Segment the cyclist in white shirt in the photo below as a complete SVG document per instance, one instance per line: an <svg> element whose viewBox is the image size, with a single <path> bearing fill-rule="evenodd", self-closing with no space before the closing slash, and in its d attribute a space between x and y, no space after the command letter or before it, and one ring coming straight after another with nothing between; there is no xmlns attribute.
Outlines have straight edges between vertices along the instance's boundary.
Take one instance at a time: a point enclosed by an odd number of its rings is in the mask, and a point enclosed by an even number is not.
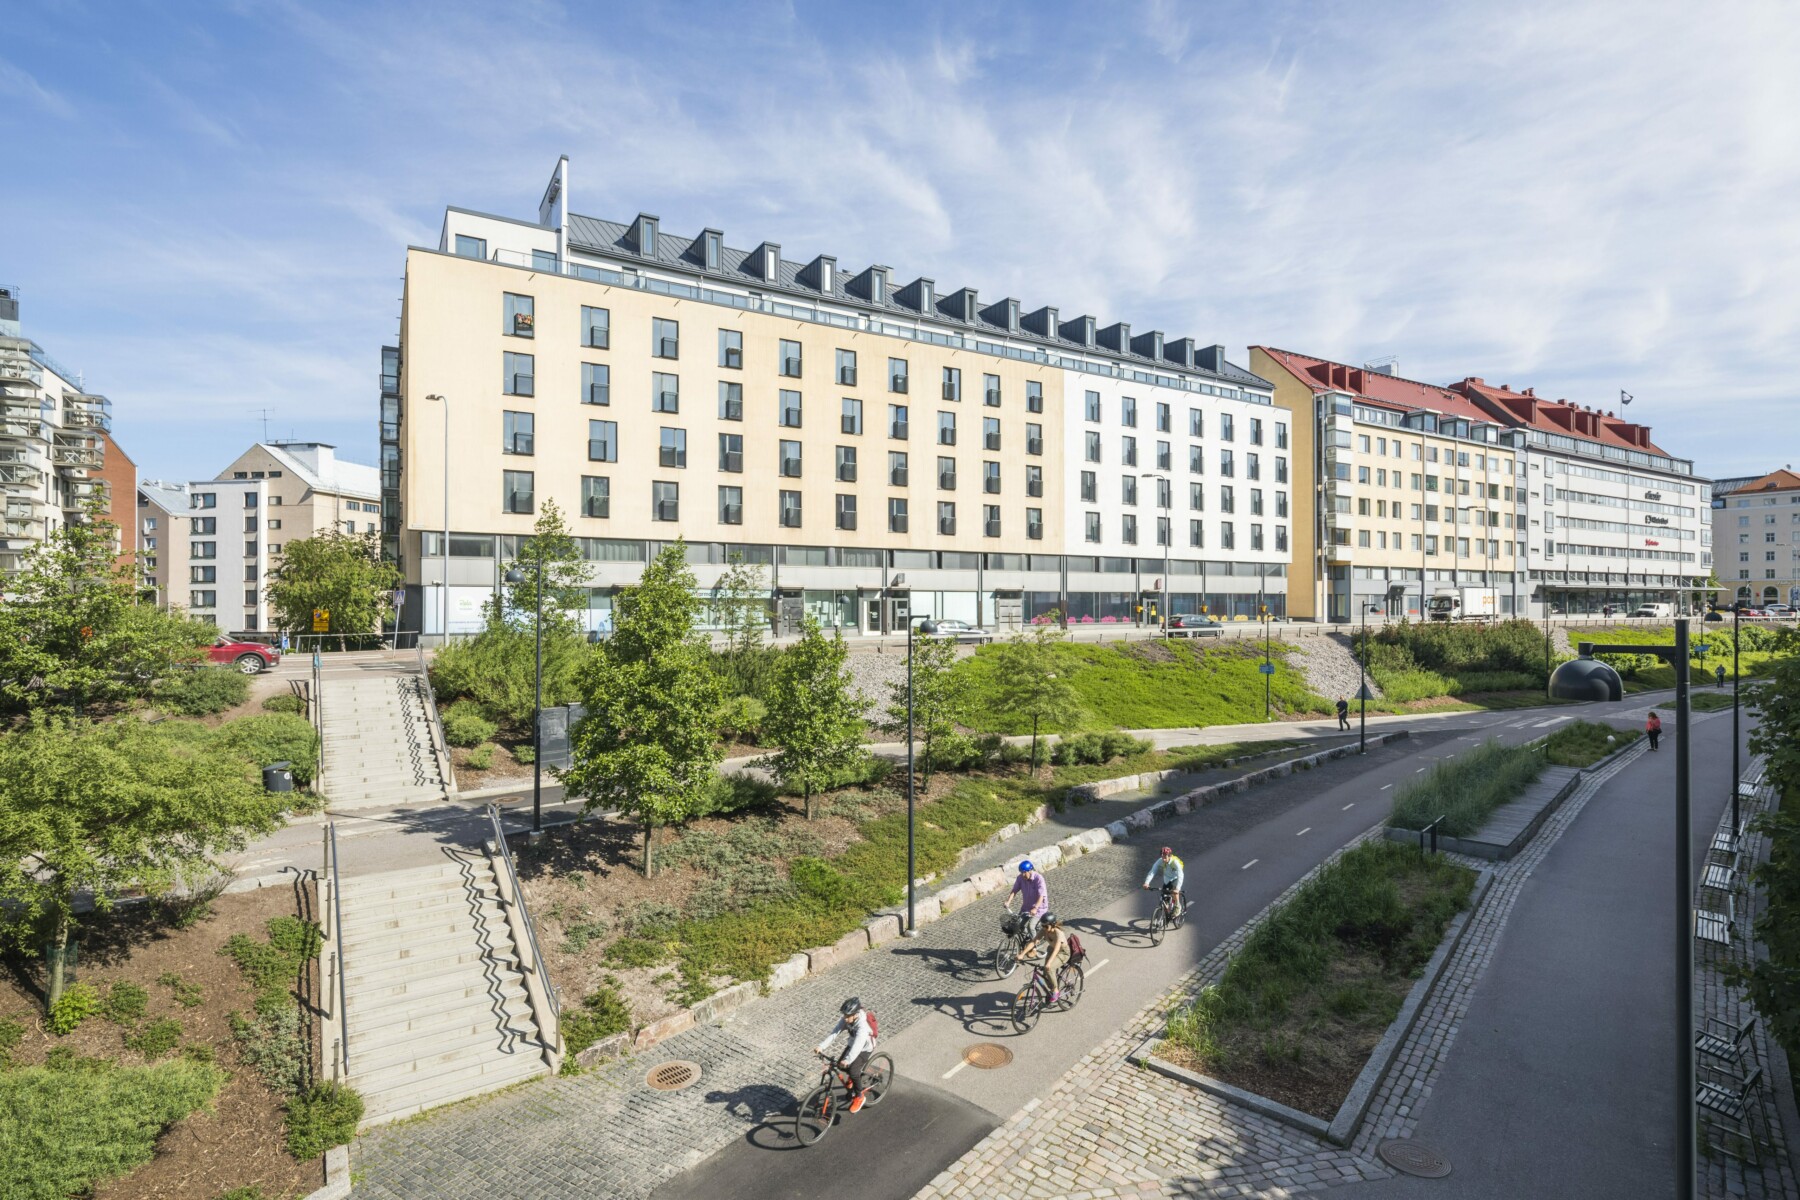
<svg viewBox="0 0 1800 1200"><path fill-rule="evenodd" d="M869 1058L875 1047L876 1037L867 1013L858 997L845 999L840 1009L842 1017L829 1036L816 1047L816 1052L824 1057L828 1048L840 1033L848 1033L848 1041L841 1055L835 1060L851 1077L854 1089L848 1111L858 1113L865 1104L864 1074Z"/></svg>
<svg viewBox="0 0 1800 1200"><path fill-rule="evenodd" d="M1147 890L1160 875L1163 892L1173 891L1179 899L1179 912L1184 916L1187 905L1184 889L1185 868L1181 859L1175 855L1171 847L1163 846L1158 860L1154 863L1143 884L1143 889Z"/></svg>

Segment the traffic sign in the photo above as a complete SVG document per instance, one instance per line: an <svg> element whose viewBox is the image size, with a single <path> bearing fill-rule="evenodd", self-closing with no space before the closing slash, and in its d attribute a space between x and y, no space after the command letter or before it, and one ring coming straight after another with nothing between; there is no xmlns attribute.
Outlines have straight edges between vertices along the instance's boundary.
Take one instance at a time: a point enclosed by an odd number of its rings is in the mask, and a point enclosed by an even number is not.
<svg viewBox="0 0 1800 1200"><path fill-rule="evenodd" d="M1258 673L1265 675L1271 675L1275 673L1274 664L1266 662L1258 665Z"/></svg>
<svg viewBox="0 0 1800 1200"><path fill-rule="evenodd" d="M312 633L327 633L329 626L329 611L324 609L314 609L312 613Z"/></svg>

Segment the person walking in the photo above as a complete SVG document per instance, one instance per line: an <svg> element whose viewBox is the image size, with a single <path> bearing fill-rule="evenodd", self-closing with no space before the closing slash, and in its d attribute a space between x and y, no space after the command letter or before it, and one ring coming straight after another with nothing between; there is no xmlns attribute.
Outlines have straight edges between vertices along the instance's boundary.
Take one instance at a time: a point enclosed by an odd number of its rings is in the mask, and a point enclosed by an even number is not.
<svg viewBox="0 0 1800 1200"><path fill-rule="evenodd" d="M1646 721L1646 731L1649 741L1649 748L1653 751L1657 750L1662 729L1662 723L1660 717L1656 711L1652 710L1649 714Z"/></svg>
<svg viewBox="0 0 1800 1200"><path fill-rule="evenodd" d="M1716 685L1721 688L1725 686L1726 673L1722 664L1715 667L1715 673Z"/></svg>
<svg viewBox="0 0 1800 1200"><path fill-rule="evenodd" d="M1346 698L1340 696L1336 702L1335 708L1337 717L1339 730L1344 731L1350 728L1348 716L1349 706Z"/></svg>

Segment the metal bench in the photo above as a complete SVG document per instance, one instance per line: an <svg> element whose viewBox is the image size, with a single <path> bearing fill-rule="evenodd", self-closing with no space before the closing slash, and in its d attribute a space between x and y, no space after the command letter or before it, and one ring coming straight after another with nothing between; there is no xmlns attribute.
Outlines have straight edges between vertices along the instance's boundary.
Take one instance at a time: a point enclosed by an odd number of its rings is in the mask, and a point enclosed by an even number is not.
<svg viewBox="0 0 1800 1200"><path fill-rule="evenodd" d="M1727 828L1721 828L1716 834L1709 848L1712 854L1729 858L1739 854L1739 839L1735 833Z"/></svg>
<svg viewBox="0 0 1800 1200"><path fill-rule="evenodd" d="M1745 1078L1725 1073L1719 1080L1702 1080L1696 1085L1695 1102L1706 1130L1708 1143L1720 1152L1754 1165L1760 1165L1760 1145L1756 1132L1761 1116L1760 1107L1753 1099L1760 1089L1763 1073L1760 1065Z"/></svg>
<svg viewBox="0 0 1800 1200"><path fill-rule="evenodd" d="M1739 875L1741 864L1741 855L1733 854L1726 863L1717 862L1705 864L1700 885L1703 890L1719 892L1733 895L1737 892Z"/></svg>
<svg viewBox="0 0 1800 1200"><path fill-rule="evenodd" d="M1713 1017L1706 1018L1702 1029L1695 1032L1694 1047L1698 1054L1741 1069L1753 1046L1750 1037L1756 1026L1756 1018L1753 1014L1738 1025Z"/></svg>
<svg viewBox="0 0 1800 1200"><path fill-rule="evenodd" d="M1735 903L1731 895L1725 894L1726 907L1724 912L1707 909L1696 909L1694 916L1694 931L1696 938L1702 942L1725 947L1734 945L1735 921Z"/></svg>

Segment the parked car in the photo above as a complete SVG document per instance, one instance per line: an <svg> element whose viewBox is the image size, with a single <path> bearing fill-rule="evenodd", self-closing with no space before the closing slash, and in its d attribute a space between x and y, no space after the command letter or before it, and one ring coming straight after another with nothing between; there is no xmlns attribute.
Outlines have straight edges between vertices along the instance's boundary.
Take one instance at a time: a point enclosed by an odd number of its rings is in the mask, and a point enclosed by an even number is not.
<svg viewBox="0 0 1800 1200"><path fill-rule="evenodd" d="M1746 604L1740 606L1737 611L1740 618L1745 619L1767 619L1771 614L1765 609Z"/></svg>
<svg viewBox="0 0 1800 1200"><path fill-rule="evenodd" d="M957 619L942 619L934 621L937 631L935 636L952 638L959 643L980 644L990 643L995 639L992 632Z"/></svg>
<svg viewBox="0 0 1800 1200"><path fill-rule="evenodd" d="M1168 624L1168 633L1170 637L1222 637L1223 625L1211 616L1199 614L1178 614L1171 617Z"/></svg>
<svg viewBox="0 0 1800 1200"><path fill-rule="evenodd" d="M236 641L222 634L208 649L208 658L212 663L232 665L245 674L252 676L279 665L281 654L277 648L259 643Z"/></svg>
<svg viewBox="0 0 1800 1200"><path fill-rule="evenodd" d="M1785 619L1793 617L1797 611L1794 606L1783 603L1773 603L1765 606L1765 611L1771 616Z"/></svg>

